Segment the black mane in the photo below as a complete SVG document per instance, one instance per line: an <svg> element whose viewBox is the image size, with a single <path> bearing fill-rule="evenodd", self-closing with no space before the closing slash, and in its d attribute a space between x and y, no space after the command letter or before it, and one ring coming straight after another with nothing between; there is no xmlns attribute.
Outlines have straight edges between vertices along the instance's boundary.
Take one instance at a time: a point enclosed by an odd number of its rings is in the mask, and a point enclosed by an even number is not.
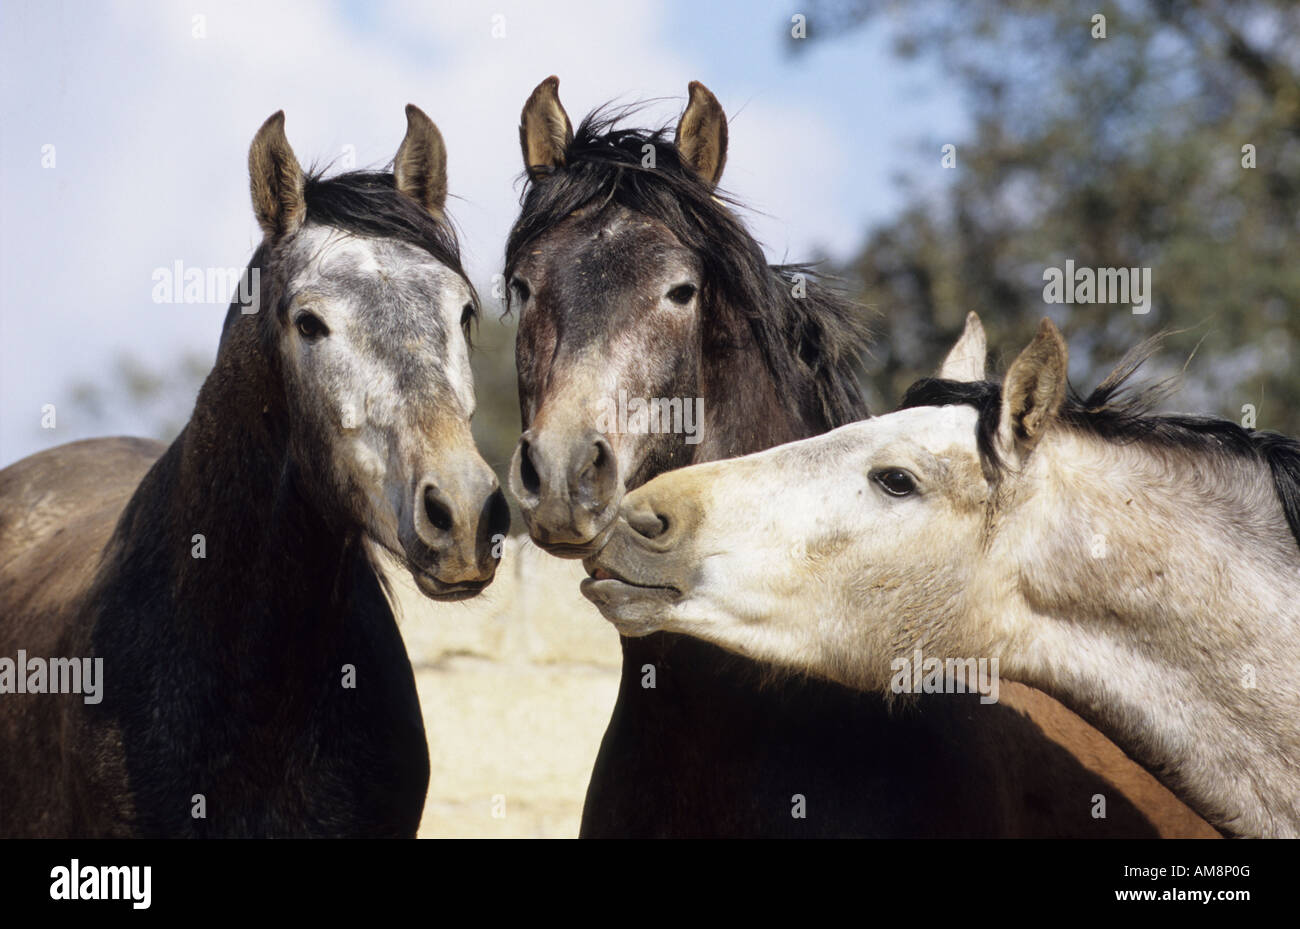
<svg viewBox="0 0 1300 929"><path fill-rule="evenodd" d="M856 378L856 363L870 336L859 306L827 287L808 265L768 265L760 247L729 207L739 205L709 186L681 158L667 127L654 130L622 128L617 123L637 111L635 107L620 109L599 108L582 120L565 152L565 164L557 169L533 169L525 188L521 212L507 240L505 273L508 280L522 251L539 235L588 203L612 203L660 219L704 264L705 305L725 304L747 321L783 398L792 404L812 402L830 428L867 416ZM796 297L791 293L796 273L805 276L806 296ZM654 146L655 168L642 167L646 144Z"/></svg>
<svg viewBox="0 0 1300 929"><path fill-rule="evenodd" d="M1184 451L1205 456L1225 455L1267 466L1293 536L1300 546L1300 441L1271 431L1248 430L1233 421L1212 417L1152 412L1166 395L1169 387L1164 382L1136 389L1128 381L1156 348L1154 340L1135 349L1090 395L1081 396L1070 386L1059 417L1069 427L1112 443L1142 443L1155 448ZM898 409L922 406L969 405L978 411L977 443L985 468L995 475L1002 470L994 442L1001 411L1001 384L992 381L960 382L924 377L909 387Z"/></svg>

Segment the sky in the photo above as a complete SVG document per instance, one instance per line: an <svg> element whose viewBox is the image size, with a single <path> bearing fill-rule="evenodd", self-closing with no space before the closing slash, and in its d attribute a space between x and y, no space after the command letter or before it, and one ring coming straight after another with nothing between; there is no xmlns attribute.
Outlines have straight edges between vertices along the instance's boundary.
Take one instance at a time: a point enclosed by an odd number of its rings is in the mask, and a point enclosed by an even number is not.
<svg viewBox="0 0 1300 929"><path fill-rule="evenodd" d="M286 132L300 162L379 167L390 161L405 131L404 104L416 103L438 124L448 148L451 215L460 229L467 270L483 291L502 263L505 237L518 209L521 167L517 130L521 105L539 80L556 73L562 101L574 122L601 102L654 100L643 122L676 123L691 79L713 90L729 116L730 146L722 187L753 209L745 218L773 261L854 255L872 226L887 220L905 205L893 179L923 158L926 139L959 139L968 125L950 84L923 62L903 65L890 55L888 21L840 38L815 33L805 54L790 56L784 40L796 9L777 3L576 0L572 2L405 3L181 2L70 3L4 0L0 16L0 467L48 446L97 435L142 433L140 412L121 402L92 417L72 400L76 383L110 381L115 360L126 353L160 369L191 351L213 358L226 302L156 302L155 271L175 268L243 268L260 238L248 198L247 148L258 126L278 108L286 111ZM55 407L55 429L41 428L49 403Z"/></svg>

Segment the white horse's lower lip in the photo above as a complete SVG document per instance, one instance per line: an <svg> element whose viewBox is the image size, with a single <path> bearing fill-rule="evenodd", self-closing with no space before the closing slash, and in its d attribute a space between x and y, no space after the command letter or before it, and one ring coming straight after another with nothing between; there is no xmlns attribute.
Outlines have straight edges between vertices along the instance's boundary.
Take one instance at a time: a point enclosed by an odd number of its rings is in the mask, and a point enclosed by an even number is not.
<svg viewBox="0 0 1300 929"><path fill-rule="evenodd" d="M661 597L665 599L675 599L681 596L680 591L673 587L665 586L636 584L611 575L601 569L597 569L596 573L580 582L580 590L585 595L591 593L601 596L644 597Z"/></svg>
<svg viewBox="0 0 1300 929"><path fill-rule="evenodd" d="M615 578L588 577L581 581L580 591L624 637L641 637L661 630L665 611L681 600L681 594L673 588L637 586Z"/></svg>

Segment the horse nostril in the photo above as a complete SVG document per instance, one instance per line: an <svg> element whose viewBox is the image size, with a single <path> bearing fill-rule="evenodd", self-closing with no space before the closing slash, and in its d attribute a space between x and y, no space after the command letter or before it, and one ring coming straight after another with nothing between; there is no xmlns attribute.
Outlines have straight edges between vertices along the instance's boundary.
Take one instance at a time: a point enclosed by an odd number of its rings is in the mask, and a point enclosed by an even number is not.
<svg viewBox="0 0 1300 929"><path fill-rule="evenodd" d="M596 436L592 444L594 448L588 446L586 464L579 472L578 478L587 492L591 494L594 500L603 504L614 491L618 476L618 463L611 445L604 436Z"/></svg>
<svg viewBox="0 0 1300 929"><path fill-rule="evenodd" d="M506 535L509 531L511 516L508 503L502 491L498 489L491 496L488 503L488 520L489 538Z"/></svg>
<svg viewBox="0 0 1300 929"><path fill-rule="evenodd" d="M425 488L423 498L426 516L429 523L434 529L444 533L450 532L453 526L453 519L450 507L437 489L431 485Z"/></svg>
<svg viewBox="0 0 1300 929"><path fill-rule="evenodd" d="M520 447L520 480L526 492L535 495L540 492L540 477L531 459L531 444L526 440L521 440Z"/></svg>
<svg viewBox="0 0 1300 929"><path fill-rule="evenodd" d="M646 539L655 539L668 531L669 525L669 519L665 516L656 513L648 508L636 510L628 515L627 521L631 528Z"/></svg>

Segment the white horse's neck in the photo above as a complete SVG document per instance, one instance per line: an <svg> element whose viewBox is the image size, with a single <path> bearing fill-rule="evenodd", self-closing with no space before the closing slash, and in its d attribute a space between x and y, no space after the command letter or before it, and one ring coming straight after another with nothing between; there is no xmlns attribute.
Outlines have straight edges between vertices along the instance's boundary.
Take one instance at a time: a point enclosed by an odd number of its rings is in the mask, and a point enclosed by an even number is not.
<svg viewBox="0 0 1300 929"><path fill-rule="evenodd" d="M1025 476L1033 490L1014 502L993 536L990 565L1012 565L1019 602L1016 614L983 618L1012 636L1001 660L1003 674L1043 688L1090 719L1206 818L1229 833L1300 836L1300 552L1286 522L1268 470L1248 461L1176 451L1153 451L1139 445L1109 446L1090 438L1062 434L1038 449Z"/></svg>

